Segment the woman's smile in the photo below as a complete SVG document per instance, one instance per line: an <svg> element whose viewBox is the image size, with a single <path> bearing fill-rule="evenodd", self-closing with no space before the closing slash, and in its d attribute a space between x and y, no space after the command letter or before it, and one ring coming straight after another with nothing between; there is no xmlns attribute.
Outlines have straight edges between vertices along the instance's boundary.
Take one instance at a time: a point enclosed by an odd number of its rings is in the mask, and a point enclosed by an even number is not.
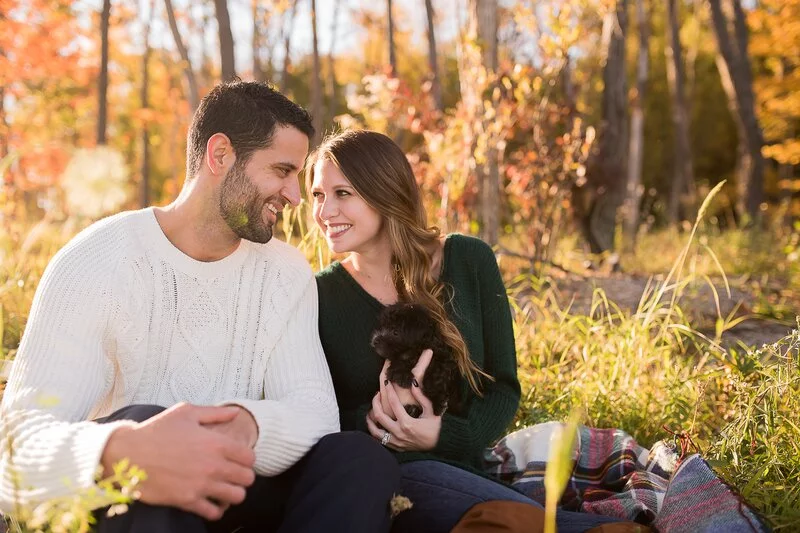
<svg viewBox="0 0 800 533"><path fill-rule="evenodd" d="M327 237L331 239L335 239L340 237L346 233L352 226L351 224L337 224L333 225L327 226Z"/></svg>

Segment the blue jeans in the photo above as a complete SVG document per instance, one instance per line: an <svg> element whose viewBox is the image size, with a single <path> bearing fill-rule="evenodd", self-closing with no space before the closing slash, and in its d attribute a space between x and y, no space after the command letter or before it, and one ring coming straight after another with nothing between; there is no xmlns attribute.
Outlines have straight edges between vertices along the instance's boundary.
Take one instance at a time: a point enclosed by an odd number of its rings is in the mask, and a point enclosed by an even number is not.
<svg viewBox="0 0 800 533"><path fill-rule="evenodd" d="M440 533L449 532L465 513L476 504L487 501L498 500L519 502L541 507L540 504L507 486L450 465L436 461L416 461L400 465L401 478L400 485L400 494L409 498L414 506L410 509L402 512L395 518L392 533ZM605 523L620 522L618 518L559 510L557 516L557 532L562 533L575 533L582 532Z"/></svg>

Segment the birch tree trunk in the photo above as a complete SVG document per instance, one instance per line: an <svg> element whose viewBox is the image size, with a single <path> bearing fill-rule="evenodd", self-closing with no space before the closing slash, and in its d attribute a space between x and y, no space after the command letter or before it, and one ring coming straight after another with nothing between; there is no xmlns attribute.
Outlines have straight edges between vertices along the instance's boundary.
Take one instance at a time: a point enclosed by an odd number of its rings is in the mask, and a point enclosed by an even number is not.
<svg viewBox="0 0 800 533"><path fill-rule="evenodd" d="M639 213L642 194L642 169L644 149L644 100L646 95L648 76L649 54L648 46L649 38L649 23L644 0L636 0L636 7L639 36L639 45L637 63L636 90L631 106L631 120L629 146L629 159L627 171L625 206L624 213L624 233L625 245L628 250L634 250L639 221Z"/></svg>
<svg viewBox="0 0 800 533"><path fill-rule="evenodd" d="M748 45L748 34L743 10L739 0L726 0L727 14L723 10L722 0L709 0L711 11L713 27L718 46L716 62L732 115L737 126L738 140L736 177L737 181L737 197L736 208L739 215L750 221L759 220L759 210L764 197L764 185L763 181L764 161L761 152L764 143L763 136L755 112L755 102L752 75L747 49Z"/></svg>
<svg viewBox="0 0 800 533"><path fill-rule="evenodd" d="M675 137L674 148L674 167L667 212L668 222L673 226L679 221L679 217L688 215L688 209L693 200L691 193L694 188L693 159L690 140L690 116L686 96L686 78L679 29L680 29L677 0L665 0L667 18L665 26L666 30L665 51L668 87L671 100L671 111ZM681 205L685 208L681 214Z"/></svg>
<svg viewBox="0 0 800 533"><path fill-rule="evenodd" d="M500 202L500 182L498 162L499 155L495 147L489 146L486 151L486 162L477 168L477 179L480 192L481 236L489 245L497 245L499 238ZM469 0L470 34L476 36L481 48L481 52L484 68L492 72L496 72L498 64L497 36L498 26L498 20L497 16L498 6L497 0Z"/></svg>
<svg viewBox="0 0 800 533"><path fill-rule="evenodd" d="M477 24L477 36L481 44L484 66L488 69L496 71L498 66L498 4L497 0L470 0L470 14L474 16Z"/></svg>

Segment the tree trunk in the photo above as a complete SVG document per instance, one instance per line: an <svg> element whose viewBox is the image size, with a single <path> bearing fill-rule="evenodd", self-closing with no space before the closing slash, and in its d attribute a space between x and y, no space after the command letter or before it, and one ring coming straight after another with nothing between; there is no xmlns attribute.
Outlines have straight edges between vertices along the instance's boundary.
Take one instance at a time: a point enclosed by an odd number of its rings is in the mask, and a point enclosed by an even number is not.
<svg viewBox="0 0 800 533"><path fill-rule="evenodd" d="M476 18L477 24L477 37L480 43L485 68L496 71L498 67L498 4L497 0L470 0L470 13Z"/></svg>
<svg viewBox="0 0 800 533"><path fill-rule="evenodd" d="M489 146L486 151L486 162L477 169L478 184L480 192L480 204L482 237L489 245L497 245L499 240L500 188L500 181L498 163L499 155L496 148ZM477 38L481 51L483 65L488 71L496 72L498 64L497 33L498 29L498 20L497 16L498 6L497 0L470 0L469 5L470 27L470 35Z"/></svg>
<svg viewBox="0 0 800 533"><path fill-rule="evenodd" d="M9 152L9 131L8 124L6 120L4 104L5 86L0 85L0 161L7 156ZM0 179L0 189L4 185Z"/></svg>
<svg viewBox="0 0 800 533"><path fill-rule="evenodd" d="M430 72L431 88L431 93L437 110L441 111L444 109L439 75L434 22L435 16L432 4L432 0L425 0L427 23L428 51L428 59Z"/></svg>
<svg viewBox="0 0 800 533"><path fill-rule="evenodd" d="M291 63L290 54L291 36L297 10L297 4L298 0L293 0L290 10L289 17L289 25L288 29L284 28L285 32L284 37L284 52L280 89L284 94L288 89L288 74Z"/></svg>
<svg viewBox="0 0 800 533"><path fill-rule="evenodd" d="M628 250L634 250L639 222L639 213L642 194L642 168L644 148L644 101L647 89L649 54L648 44L649 38L649 23L645 6L645 0L636 0L636 7L639 36L639 46L637 64L636 89L631 106L631 114L629 146L629 156L624 215L624 233L625 245Z"/></svg>
<svg viewBox="0 0 800 533"><path fill-rule="evenodd" d="M182 61L184 73L187 82L189 93L190 114L192 114L199 104L199 91L197 81L188 53L188 51L182 40L177 24L171 0L164 0L169 24L174 41Z"/></svg>
<svg viewBox="0 0 800 533"><path fill-rule="evenodd" d="M389 61L392 75L396 77L398 72L394 36L394 24L392 6L392 0L387 0L387 11L388 33Z"/></svg>
<svg viewBox="0 0 800 533"><path fill-rule="evenodd" d="M0 85L0 159L5 158L9 152L9 140L10 136L9 127L7 122L4 104L5 90L6 89L5 85ZM0 24L3 24L6 18L6 14L0 11ZM5 50L0 46L0 58L4 60L6 56ZM4 185L3 180L0 180L0 190Z"/></svg>
<svg viewBox="0 0 800 533"><path fill-rule="evenodd" d="M337 84L335 68L335 59L334 55L337 35L337 31L339 15L340 0L335 0L333 11L334 14L331 21L331 40L328 55L328 70L329 68L327 83L328 87L327 89L330 104L327 109L327 123L332 123L336 114L337 106Z"/></svg>
<svg viewBox="0 0 800 533"><path fill-rule="evenodd" d="M615 250L616 211L624 200L628 142L627 119L626 121L627 93L625 62L625 43L628 24L627 11L627 0L617 0L615 12L609 14L604 22L609 33L608 51L603 73L604 89L602 102L602 118L599 135L588 165L587 178L595 192L586 222L587 238L593 253L599 253Z"/></svg>
<svg viewBox="0 0 800 533"><path fill-rule="evenodd" d="M144 31L145 47L144 53L142 57L142 84L140 88L141 108L146 111L149 107L149 63L152 50L150 42L150 33L155 10L155 0L150 0L150 8L149 17ZM148 206L150 202L149 194L150 172L150 155L149 122L145 119L142 126L142 152L140 186L140 205L143 209Z"/></svg>
<svg viewBox="0 0 800 533"><path fill-rule="evenodd" d="M227 3L227 0L214 0L215 9L218 27L221 64L221 77L223 81L230 80L236 76L235 67L234 46Z"/></svg>
<svg viewBox="0 0 800 533"><path fill-rule="evenodd" d="M313 52L313 70L311 91L312 101L312 118L315 131L312 141L312 148L317 146L321 137L323 122L322 88L320 60L318 46L317 22L316 7L316 0L311 0L311 18L312 30Z"/></svg>
<svg viewBox="0 0 800 533"><path fill-rule="evenodd" d="M698 27L695 34L687 46L686 63L686 93L688 97L687 108L687 116L691 117L691 103L694 99L696 82L696 61L699 54L702 38L702 30ZM703 6L703 0L692 0L692 13L695 18L700 17Z"/></svg>
<svg viewBox="0 0 800 533"><path fill-rule="evenodd" d="M251 10L253 22L251 47L252 49L252 64L253 80L261 82L266 81L266 76L262 62L261 54L263 47L263 39L261 30L262 24L261 13L258 0L251 0Z"/></svg>
<svg viewBox="0 0 800 533"><path fill-rule="evenodd" d="M105 145L107 141L106 131L107 129L107 94L109 81L108 76L109 46L109 36L110 14L111 4L110 0L104 0L101 16L101 59L100 72L98 80L98 110L97 133L97 145Z"/></svg>
<svg viewBox="0 0 800 533"><path fill-rule="evenodd" d="M693 161L690 139L690 116L686 96L686 79L682 55L682 48L679 31L680 27L679 22L677 0L666 0L666 33L665 48L667 79L671 102L672 119L674 127L674 167L667 212L668 222L673 226L679 221L679 217L688 215L688 210L694 201L692 193L694 186ZM683 205L683 213L680 212Z"/></svg>
<svg viewBox="0 0 800 533"><path fill-rule="evenodd" d="M577 104L577 89L573 77L573 68L572 63L573 59L566 54L560 76L564 89L565 106L568 111L568 121L565 131L572 131L574 122L578 115Z"/></svg>
<svg viewBox="0 0 800 533"><path fill-rule="evenodd" d="M737 215L745 218L745 222L756 221L759 217L760 207L764 197L764 186L763 182L764 162L761 152L764 142L763 137L755 112L755 101L750 63L747 53L748 35L743 11L739 0L728 0L729 14L724 13L721 0L709 0L713 26L719 50L716 61L724 89L728 98L729 107L736 123L738 132L737 167L736 173L738 194L736 203Z"/></svg>

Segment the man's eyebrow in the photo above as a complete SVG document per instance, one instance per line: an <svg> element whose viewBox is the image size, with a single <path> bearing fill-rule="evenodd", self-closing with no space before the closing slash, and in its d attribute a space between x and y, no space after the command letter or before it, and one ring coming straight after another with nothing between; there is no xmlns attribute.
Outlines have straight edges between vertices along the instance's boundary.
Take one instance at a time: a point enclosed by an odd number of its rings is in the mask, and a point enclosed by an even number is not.
<svg viewBox="0 0 800 533"><path fill-rule="evenodd" d="M285 169L292 171L296 171L300 169L295 163L291 162L277 162L270 165L271 168L278 169L280 168Z"/></svg>

